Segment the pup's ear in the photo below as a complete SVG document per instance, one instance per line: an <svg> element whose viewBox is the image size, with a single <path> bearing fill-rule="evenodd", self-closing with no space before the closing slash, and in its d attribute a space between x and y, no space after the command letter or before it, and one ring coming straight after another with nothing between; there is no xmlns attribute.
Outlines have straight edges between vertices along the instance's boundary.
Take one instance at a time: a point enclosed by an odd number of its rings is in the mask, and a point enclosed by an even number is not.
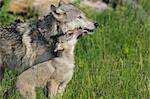
<svg viewBox="0 0 150 99"><path fill-rule="evenodd" d="M56 9L57 8L53 5L50 5L50 7L51 11L55 11Z"/></svg>
<svg viewBox="0 0 150 99"><path fill-rule="evenodd" d="M56 47L54 51L55 52L63 50L63 48L62 48L60 43L56 43Z"/></svg>
<svg viewBox="0 0 150 99"><path fill-rule="evenodd" d="M60 0L59 5L60 6L66 3L62 0Z"/></svg>

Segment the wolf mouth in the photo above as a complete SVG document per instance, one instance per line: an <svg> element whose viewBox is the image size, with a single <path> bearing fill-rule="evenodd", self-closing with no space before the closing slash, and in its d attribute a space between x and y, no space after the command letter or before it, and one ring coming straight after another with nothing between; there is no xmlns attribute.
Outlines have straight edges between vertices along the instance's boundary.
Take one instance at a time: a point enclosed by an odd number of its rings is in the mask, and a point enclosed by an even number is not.
<svg viewBox="0 0 150 99"><path fill-rule="evenodd" d="M77 39L81 38L83 35L83 33L80 33L77 37Z"/></svg>
<svg viewBox="0 0 150 99"><path fill-rule="evenodd" d="M95 30L91 29L85 29L87 28L83 29L86 30L88 32L93 32Z"/></svg>
<svg viewBox="0 0 150 99"><path fill-rule="evenodd" d="M77 39L81 38L85 33L88 33L88 31L83 29L79 29L78 32Z"/></svg>
<svg viewBox="0 0 150 99"><path fill-rule="evenodd" d="M91 29L79 27L80 30L84 30L84 33L93 32L94 30L95 29Z"/></svg>

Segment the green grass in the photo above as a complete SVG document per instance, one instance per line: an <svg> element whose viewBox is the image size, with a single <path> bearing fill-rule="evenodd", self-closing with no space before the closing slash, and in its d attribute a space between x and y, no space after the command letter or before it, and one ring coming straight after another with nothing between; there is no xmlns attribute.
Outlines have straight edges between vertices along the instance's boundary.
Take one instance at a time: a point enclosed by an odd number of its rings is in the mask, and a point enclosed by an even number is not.
<svg viewBox="0 0 150 99"><path fill-rule="evenodd" d="M145 24L141 24L139 19L126 7L120 7L115 11L106 11L101 13L97 13L92 10L88 9L84 9L88 17L97 21L100 25L93 35L85 36L81 39L77 45L75 52L75 59L76 65L73 78L68 85L63 95L63 99L150 99L150 90L148 90L148 86L150 86L150 83L148 83L150 71L149 65L150 61L149 54L149 41L150 37L149 32L150 34L149 27ZM2 96L3 92L7 90L15 81L16 77L12 71L7 70L5 74L5 78L0 83L0 97ZM0 24L7 24L13 22L16 17L11 16L11 18L6 21L4 19L0 19ZM42 87L37 90L38 99L43 99L45 98ZM149 0L141 0L142 5L146 10L149 9ZM5 16L10 16L2 9L3 14L0 15ZM11 99L17 99L18 95L14 95ZM150 25L150 20L149 23Z"/></svg>

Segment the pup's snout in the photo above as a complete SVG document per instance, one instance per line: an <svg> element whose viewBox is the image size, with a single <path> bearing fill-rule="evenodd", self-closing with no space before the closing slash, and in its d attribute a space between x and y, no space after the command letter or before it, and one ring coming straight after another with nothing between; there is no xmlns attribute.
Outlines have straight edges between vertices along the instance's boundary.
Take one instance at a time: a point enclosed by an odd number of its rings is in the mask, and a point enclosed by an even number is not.
<svg viewBox="0 0 150 99"><path fill-rule="evenodd" d="M99 25L96 21L94 24L95 27L98 27Z"/></svg>

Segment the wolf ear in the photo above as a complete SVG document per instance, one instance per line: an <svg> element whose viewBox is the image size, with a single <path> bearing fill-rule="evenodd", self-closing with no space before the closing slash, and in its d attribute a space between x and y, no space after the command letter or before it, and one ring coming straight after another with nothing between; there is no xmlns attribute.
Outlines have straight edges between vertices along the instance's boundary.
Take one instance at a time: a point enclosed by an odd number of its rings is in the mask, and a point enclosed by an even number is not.
<svg viewBox="0 0 150 99"><path fill-rule="evenodd" d="M66 3L62 0L60 0L59 5L60 6Z"/></svg>
<svg viewBox="0 0 150 99"><path fill-rule="evenodd" d="M50 7L51 11L55 11L56 9L57 8L53 5L50 5Z"/></svg>
<svg viewBox="0 0 150 99"><path fill-rule="evenodd" d="M63 47L62 49L61 44L57 43L56 42L56 47L54 51L55 52L64 50L63 49Z"/></svg>
<svg viewBox="0 0 150 99"><path fill-rule="evenodd" d="M56 11L52 11L52 14L57 21L62 22L63 21L65 16L64 15L64 14L57 13Z"/></svg>
<svg viewBox="0 0 150 99"><path fill-rule="evenodd" d="M57 8L53 5L51 5L51 12L53 15L58 21L62 21L64 17L64 11L62 9L58 8Z"/></svg>

